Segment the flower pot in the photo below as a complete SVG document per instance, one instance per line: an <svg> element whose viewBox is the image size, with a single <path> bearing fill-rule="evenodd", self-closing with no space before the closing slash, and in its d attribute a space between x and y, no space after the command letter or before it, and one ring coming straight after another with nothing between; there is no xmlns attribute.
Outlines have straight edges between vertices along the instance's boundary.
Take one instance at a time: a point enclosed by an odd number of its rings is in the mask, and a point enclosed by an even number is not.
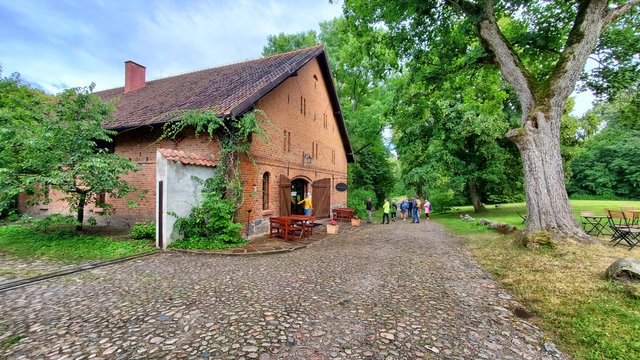
<svg viewBox="0 0 640 360"><path fill-rule="evenodd" d="M351 221L351 225L355 227L360 226L360 219L358 218L359 219L352 218Z"/></svg>
<svg viewBox="0 0 640 360"><path fill-rule="evenodd" d="M334 225L328 224L327 227L327 233L330 234L337 234L339 229L339 225Z"/></svg>

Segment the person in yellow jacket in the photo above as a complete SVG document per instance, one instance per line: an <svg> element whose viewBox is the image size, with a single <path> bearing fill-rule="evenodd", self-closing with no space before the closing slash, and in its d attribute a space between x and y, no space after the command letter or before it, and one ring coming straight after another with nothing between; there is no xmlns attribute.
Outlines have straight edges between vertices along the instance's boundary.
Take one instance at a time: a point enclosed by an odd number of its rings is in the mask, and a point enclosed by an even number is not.
<svg viewBox="0 0 640 360"><path fill-rule="evenodd" d="M383 213L382 224L385 224L385 217L386 219L386 224L390 224L389 223L390 205L388 200L386 199L384 200L383 209Z"/></svg>
<svg viewBox="0 0 640 360"><path fill-rule="evenodd" d="M311 215L312 207L312 202L310 194L306 194L305 198L299 202L298 201L298 205L304 203L304 210L305 216L309 216Z"/></svg>

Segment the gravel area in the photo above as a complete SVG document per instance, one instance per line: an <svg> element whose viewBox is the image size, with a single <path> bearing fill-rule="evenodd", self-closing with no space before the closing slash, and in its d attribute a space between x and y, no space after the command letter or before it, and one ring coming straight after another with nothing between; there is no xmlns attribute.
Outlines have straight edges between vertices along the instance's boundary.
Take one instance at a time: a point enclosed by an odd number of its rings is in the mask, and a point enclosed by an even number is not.
<svg viewBox="0 0 640 360"><path fill-rule="evenodd" d="M76 264L68 264L60 262L56 262L43 260L29 260L21 259L8 255L0 253L0 285L10 282L46 274L63 270L68 270L95 263L90 261Z"/></svg>
<svg viewBox="0 0 640 360"><path fill-rule="evenodd" d="M545 350L543 335L539 329L512 314L520 305L474 262L461 241L445 232L439 224L397 222L390 225L370 225L352 233L333 236L300 250L272 255L232 257L176 253L170 252L49 280L0 294L0 358L19 359L331 359L565 359L548 344L551 351Z"/></svg>

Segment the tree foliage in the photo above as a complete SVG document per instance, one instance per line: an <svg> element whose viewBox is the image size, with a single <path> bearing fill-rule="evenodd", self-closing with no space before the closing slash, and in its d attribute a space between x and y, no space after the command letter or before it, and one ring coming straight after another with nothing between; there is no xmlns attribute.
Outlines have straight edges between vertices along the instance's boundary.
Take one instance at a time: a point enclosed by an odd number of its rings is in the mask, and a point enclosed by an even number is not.
<svg viewBox="0 0 640 360"><path fill-rule="evenodd" d="M588 89L594 92L597 98L604 100L611 99L620 93L636 88L640 82L640 32L637 27L640 22L640 10L633 9L619 21L611 25L601 36L591 57L595 66L591 69L584 72L581 78L582 89Z"/></svg>
<svg viewBox="0 0 640 360"><path fill-rule="evenodd" d="M593 195L606 198L616 197L625 198L640 198L640 134L640 122L637 115L640 111L640 95L636 92L619 93L614 101L600 104L584 117L601 119L606 125L602 131L586 139L583 147L576 158L572 163L572 178L569 188L571 193Z"/></svg>
<svg viewBox="0 0 640 360"><path fill-rule="evenodd" d="M321 31L314 43L309 37L314 31L287 35L270 36L263 55L289 51L317 43L322 43L326 47L332 73L343 111L343 115L348 131L356 162L348 165L350 193L359 189L365 192L373 192L380 202L393 191L395 179L393 168L388 159L391 155L382 138L382 132L389 124L388 118L392 95L384 84L380 83L382 73L391 67L386 62L382 64L371 60L370 54L376 53L376 57L384 57L391 53L384 47L366 47L349 29L343 18L337 18L320 24ZM308 40L301 41L302 37Z"/></svg>
<svg viewBox="0 0 640 360"><path fill-rule="evenodd" d="M301 32L294 34L287 34L281 33L278 35L269 35L267 39L267 45L263 46L262 56L269 56L287 52L308 47L313 46L318 44L317 34L313 29L305 32Z"/></svg>
<svg viewBox="0 0 640 360"><path fill-rule="evenodd" d="M552 1L491 1L445 0L389 2L381 0L345 0L344 13L354 28L363 33L377 32L381 28L387 29L386 44L400 55L403 64L414 62L457 62L465 59L460 68L482 64L497 68L518 99L520 124L507 132L507 137L517 145L523 160L528 213L527 232L547 231L557 234L558 238L573 237L586 241L591 241L575 220L567 196L560 141L562 117L568 99L575 87L580 74L603 31L622 17L640 2L636 0L625 1L589 0L576 2ZM432 50L445 42L449 57L430 57Z"/></svg>
<svg viewBox="0 0 640 360"><path fill-rule="evenodd" d="M111 119L112 107L92 94L93 86L66 90L52 98L26 86L17 75L3 80L0 88L3 93L0 114L2 125L2 144L0 150L0 182L2 186L0 198L4 204L22 191L33 195L32 199L37 202L49 201L42 196L50 189L61 192L73 211L77 212L77 229L81 229L84 218L84 208L86 203L102 193L108 194L112 197L122 197L136 189L120 177L136 169L137 164L125 158L112 153L107 147L116 133L103 128L103 124Z"/></svg>

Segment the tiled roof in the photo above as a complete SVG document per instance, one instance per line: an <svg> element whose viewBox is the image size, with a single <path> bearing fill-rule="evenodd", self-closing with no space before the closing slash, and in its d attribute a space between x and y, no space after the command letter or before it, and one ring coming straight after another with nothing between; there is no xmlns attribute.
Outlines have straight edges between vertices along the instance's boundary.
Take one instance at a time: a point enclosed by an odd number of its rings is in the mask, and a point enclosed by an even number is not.
<svg viewBox="0 0 640 360"><path fill-rule="evenodd" d="M106 128L115 129L136 127L142 125L163 123L175 116L178 110L216 108L218 115L240 115L264 95L324 50L321 45L310 48L244 62L199 71L146 82L144 87L124 93L124 87L98 92L97 95L106 100L119 98L116 102L115 122L106 124Z"/></svg>
<svg viewBox="0 0 640 360"><path fill-rule="evenodd" d="M212 167L216 167L218 163L212 155L203 155L196 153L189 153L184 151L180 151L171 149L160 148L158 150L163 157L169 160L182 163L184 165L194 165Z"/></svg>
<svg viewBox="0 0 640 360"><path fill-rule="evenodd" d="M147 125L162 124L174 118L180 110L216 108L218 116L239 116L249 110L257 101L292 75L317 56L323 74L342 141L349 163L354 161L350 143L323 45L313 47L253 60L146 82L145 86L125 93L122 87L95 93L104 100L116 99L115 105L114 122L103 124L107 129L122 130Z"/></svg>

